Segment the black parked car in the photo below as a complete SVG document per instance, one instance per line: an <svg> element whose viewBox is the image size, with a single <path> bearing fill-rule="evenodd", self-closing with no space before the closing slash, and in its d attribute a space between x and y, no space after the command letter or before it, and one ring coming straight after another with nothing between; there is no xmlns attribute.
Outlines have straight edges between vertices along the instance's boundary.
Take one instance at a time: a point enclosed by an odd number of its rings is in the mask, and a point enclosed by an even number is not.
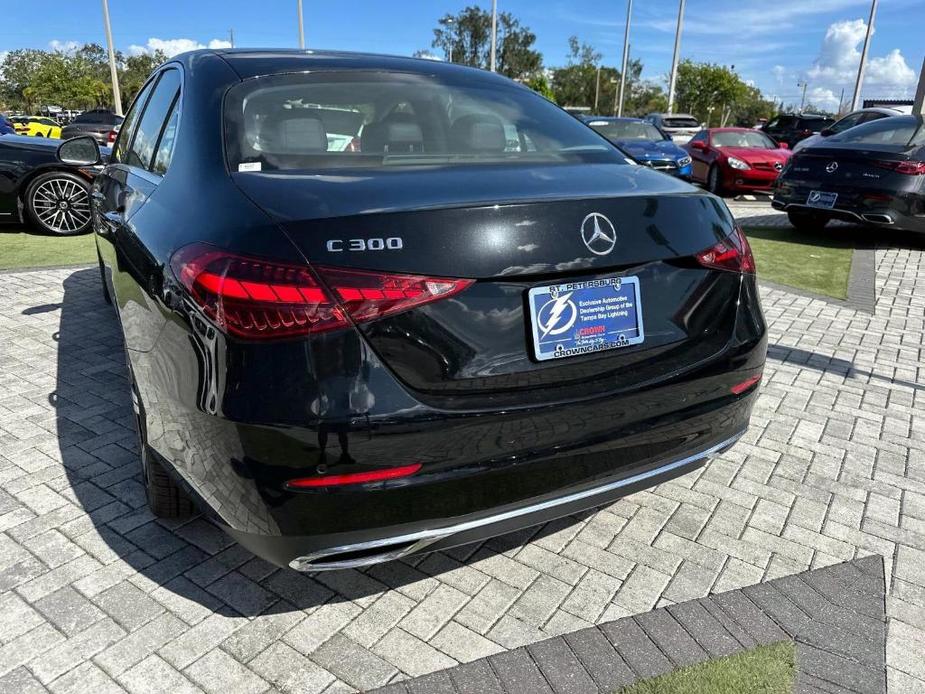
<svg viewBox="0 0 925 694"><path fill-rule="evenodd" d="M123 117L117 115L108 109L96 109L86 111L76 117L62 129L61 138L65 140L82 135L88 135L92 137L101 145L110 144L109 135L115 128L123 122Z"/></svg>
<svg viewBox="0 0 925 694"><path fill-rule="evenodd" d="M922 116L893 116L863 124L829 137L822 143L794 154L779 179L772 203L775 208L787 211L791 223L798 229L818 229L834 218L913 231L925 231L925 130Z"/></svg>
<svg viewBox="0 0 925 694"><path fill-rule="evenodd" d="M610 143L529 89L490 72L414 59L323 52L230 50L191 52L162 66L139 93L115 144L112 162L94 185L93 203L106 292L118 307L124 332L151 509L160 516L188 513L191 500L246 547L270 561L305 571L356 566L465 543L574 513L688 472L733 443L747 427L765 358L766 340L749 246L722 201L673 178L631 163ZM346 147L327 131L331 112L362 114L362 125ZM61 156L73 157L94 143L82 137L61 145Z"/></svg>
<svg viewBox="0 0 925 694"><path fill-rule="evenodd" d="M41 231L59 235L74 235L90 231L89 187L102 166L80 166L62 163L55 155L60 141L33 137L7 134L0 137L0 222L29 222ZM108 148L102 156L108 158Z"/></svg>
<svg viewBox="0 0 925 694"><path fill-rule="evenodd" d="M780 114L759 128L778 142L785 142L792 150L798 142L829 127L835 122L833 118L818 114Z"/></svg>

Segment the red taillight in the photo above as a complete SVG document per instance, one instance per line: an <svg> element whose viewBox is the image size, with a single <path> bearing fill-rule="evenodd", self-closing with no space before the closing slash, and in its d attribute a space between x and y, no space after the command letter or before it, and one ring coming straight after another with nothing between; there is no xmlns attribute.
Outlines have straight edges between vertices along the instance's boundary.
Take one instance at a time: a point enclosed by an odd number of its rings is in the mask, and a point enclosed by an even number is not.
<svg viewBox="0 0 925 694"><path fill-rule="evenodd" d="M369 321L456 294L472 284L472 280L447 279L349 270L337 268L317 268L320 278L306 266L282 263L233 254L205 244L194 244L178 250L171 259L172 271L191 297L222 330L239 337L254 339L272 339L305 335L346 328L353 322Z"/></svg>
<svg viewBox="0 0 925 694"><path fill-rule="evenodd" d="M762 374L760 373L730 387L731 392L736 395L740 395L759 383L762 378Z"/></svg>
<svg viewBox="0 0 925 694"><path fill-rule="evenodd" d="M909 175L925 175L925 161L917 161L913 160L905 161L887 161L874 162L877 167L888 169L897 173Z"/></svg>
<svg viewBox="0 0 925 694"><path fill-rule="evenodd" d="M710 248L695 255L698 262L705 267L716 269L753 274L756 270L755 260L745 235L740 228L736 227L732 234Z"/></svg>
<svg viewBox="0 0 925 694"><path fill-rule="evenodd" d="M114 143L118 134L118 131L114 130L109 131L109 132L107 136L107 143L111 145L112 144Z"/></svg>
<svg viewBox="0 0 925 694"><path fill-rule="evenodd" d="M324 282L334 293L339 304L345 308L349 316L356 322L370 321L456 294L470 286L474 280L424 277L412 275L390 274L319 266L316 270Z"/></svg>
<svg viewBox="0 0 925 694"><path fill-rule="evenodd" d="M293 489L302 489L359 484L390 480L409 476L414 474L422 467L420 463L365 472L361 472L296 479L286 482L287 487Z"/></svg>

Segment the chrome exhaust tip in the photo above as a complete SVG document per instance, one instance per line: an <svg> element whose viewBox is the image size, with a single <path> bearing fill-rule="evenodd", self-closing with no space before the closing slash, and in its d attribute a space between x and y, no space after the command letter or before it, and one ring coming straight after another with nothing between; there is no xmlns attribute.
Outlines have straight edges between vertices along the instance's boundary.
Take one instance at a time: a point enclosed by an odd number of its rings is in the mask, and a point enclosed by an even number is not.
<svg viewBox="0 0 925 694"><path fill-rule="evenodd" d="M877 224L881 224L890 225L894 223L893 219L888 214L880 213L868 213L861 216L866 221Z"/></svg>

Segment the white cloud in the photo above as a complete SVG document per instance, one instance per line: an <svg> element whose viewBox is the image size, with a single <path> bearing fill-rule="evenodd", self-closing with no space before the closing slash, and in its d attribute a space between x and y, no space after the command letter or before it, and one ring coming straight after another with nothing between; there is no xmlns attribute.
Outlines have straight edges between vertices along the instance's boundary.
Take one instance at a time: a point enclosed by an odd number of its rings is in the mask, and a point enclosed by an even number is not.
<svg viewBox="0 0 925 694"><path fill-rule="evenodd" d="M861 19L836 22L828 26L819 54L813 65L807 72L809 79L814 81L839 85L850 84L855 80L861 56L861 49L866 33L866 23ZM865 86L874 86L885 87L899 93L904 93L916 84L916 73L909 67L899 49L894 49L884 56L869 56L864 81Z"/></svg>
<svg viewBox="0 0 925 694"><path fill-rule="evenodd" d="M830 111L836 111L840 108L839 98L832 89L820 87L815 87L807 91L806 102Z"/></svg>
<svg viewBox="0 0 925 694"><path fill-rule="evenodd" d="M75 51L82 46L79 42L70 40L68 41L61 41L56 39L49 42L49 48L53 51L68 53Z"/></svg>
<svg viewBox="0 0 925 694"><path fill-rule="evenodd" d="M231 44L228 40L212 39L205 45L193 39L184 38L168 39L153 37L148 39L144 46L133 44L129 46L128 51L130 55L152 54L159 50L163 52L169 57L185 52L195 50L207 48L214 49L230 48Z"/></svg>
<svg viewBox="0 0 925 694"><path fill-rule="evenodd" d="M779 85L783 83L785 75L787 74L787 69L782 65L777 64L773 66L771 71L776 81Z"/></svg>

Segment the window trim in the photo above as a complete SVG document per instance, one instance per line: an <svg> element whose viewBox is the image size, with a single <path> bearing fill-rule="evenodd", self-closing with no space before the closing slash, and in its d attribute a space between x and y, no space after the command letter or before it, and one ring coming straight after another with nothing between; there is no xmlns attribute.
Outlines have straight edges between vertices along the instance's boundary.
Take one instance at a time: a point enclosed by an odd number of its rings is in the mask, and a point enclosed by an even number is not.
<svg viewBox="0 0 925 694"><path fill-rule="evenodd" d="M150 84L152 88L145 96L145 100L144 104L140 104L140 111L142 116L153 91L154 83L159 79L160 71L154 71L142 85L129 107L123 120L123 126L128 115L136 104L139 97ZM140 122L140 117L135 120L130 130L126 130L120 129L119 133L116 139L113 143L112 152L115 153L123 137L129 137L126 151L130 150L132 144L134 139L134 133ZM129 166L119 159L115 164Z"/></svg>
<svg viewBox="0 0 925 694"><path fill-rule="evenodd" d="M147 97L133 129L127 152L134 146L135 137L154 93L162 76L169 70L177 70L179 77L179 92L170 103L167 113L168 117L172 113L175 105L178 109L177 133L179 134L182 121L182 99L185 89L185 74L180 64L176 62L169 62L156 69L142 87L139 93L150 83L152 88ZM169 119L165 118L161 124L155 144L151 159L144 167L129 164L123 160L116 163L129 169L134 173L141 176L150 182L156 184L160 182L165 174L155 173L152 169L166 124Z"/></svg>
<svg viewBox="0 0 925 694"><path fill-rule="evenodd" d="M152 154L151 160L146 170L151 174L161 180L168 170L169 170L180 129L180 123L182 112L181 104L183 92L182 82L168 109L167 114L161 126ZM161 144L169 123L172 119L175 112L177 117L176 131L171 149L170 157L168 161L167 168L163 174L154 171L154 167L157 160Z"/></svg>

